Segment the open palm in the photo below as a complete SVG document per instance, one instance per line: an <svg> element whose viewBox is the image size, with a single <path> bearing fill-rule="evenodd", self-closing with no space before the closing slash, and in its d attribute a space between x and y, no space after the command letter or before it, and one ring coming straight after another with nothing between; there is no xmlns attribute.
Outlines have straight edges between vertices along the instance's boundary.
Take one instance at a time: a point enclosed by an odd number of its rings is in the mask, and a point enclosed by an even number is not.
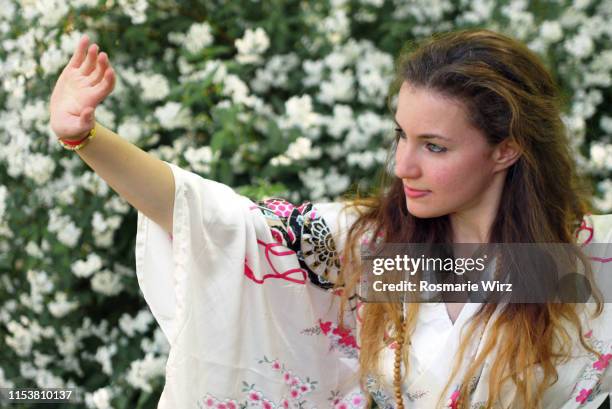
<svg viewBox="0 0 612 409"><path fill-rule="evenodd" d="M105 52L98 54L98 47L95 43L88 46L88 38L85 34L79 41L71 59L60 75L56 83L50 99L50 120L52 129L58 138L72 140L78 139L85 135L94 125L95 121L94 112L97 105L113 91L115 80L115 75Z"/></svg>

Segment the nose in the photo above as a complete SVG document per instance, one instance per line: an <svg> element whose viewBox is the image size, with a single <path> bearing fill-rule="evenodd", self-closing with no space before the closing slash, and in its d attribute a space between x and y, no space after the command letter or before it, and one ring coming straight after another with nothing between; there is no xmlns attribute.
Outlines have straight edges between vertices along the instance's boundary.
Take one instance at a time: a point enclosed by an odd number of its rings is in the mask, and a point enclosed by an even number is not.
<svg viewBox="0 0 612 409"><path fill-rule="evenodd" d="M409 147L405 141L399 144L396 151L395 160L395 170L396 176L402 179L417 179L422 176L422 169L419 162L418 156L414 148Z"/></svg>

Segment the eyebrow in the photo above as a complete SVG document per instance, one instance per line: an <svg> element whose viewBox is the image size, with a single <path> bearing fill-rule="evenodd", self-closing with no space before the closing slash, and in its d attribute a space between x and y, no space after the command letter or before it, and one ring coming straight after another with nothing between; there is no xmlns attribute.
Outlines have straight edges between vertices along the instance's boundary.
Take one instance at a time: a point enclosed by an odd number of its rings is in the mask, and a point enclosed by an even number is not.
<svg viewBox="0 0 612 409"><path fill-rule="evenodd" d="M421 134L417 137L423 139L440 139L445 141L452 142L453 141L449 138L441 135L436 134L426 133L425 134ZM403 132L403 130L395 118L394 119L395 124L400 128Z"/></svg>

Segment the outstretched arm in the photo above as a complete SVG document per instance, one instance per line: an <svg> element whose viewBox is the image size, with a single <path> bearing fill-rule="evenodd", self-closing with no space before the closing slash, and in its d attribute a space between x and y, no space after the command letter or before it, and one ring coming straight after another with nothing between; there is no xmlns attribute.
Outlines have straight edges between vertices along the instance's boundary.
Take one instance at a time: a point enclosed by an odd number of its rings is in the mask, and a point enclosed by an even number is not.
<svg viewBox="0 0 612 409"><path fill-rule="evenodd" d="M174 202L174 178L171 170L165 163L137 147L95 121L95 107L114 90L115 75L105 52L99 53L97 44L88 45L88 36L83 36L79 41L74 54L56 82L50 101L50 113L51 127L58 138L69 140L80 140L95 126L97 135L83 148L76 152L109 186L129 203L168 232L172 233L172 217Z"/></svg>

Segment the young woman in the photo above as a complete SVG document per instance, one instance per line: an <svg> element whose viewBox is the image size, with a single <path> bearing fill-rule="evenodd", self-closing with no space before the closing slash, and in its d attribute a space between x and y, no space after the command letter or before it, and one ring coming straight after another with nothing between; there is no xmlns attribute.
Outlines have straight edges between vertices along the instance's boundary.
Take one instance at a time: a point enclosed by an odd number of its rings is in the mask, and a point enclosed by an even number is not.
<svg viewBox="0 0 612 409"><path fill-rule="evenodd" d="M139 210L136 252L137 274L144 296L171 345L160 408L203 408L234 409L239 407L362 408L373 402L384 408L598 408L612 388L609 362L612 358L612 318L606 304L364 303L356 297L362 266L359 249L363 243L609 243L612 238L612 217L591 215L575 169L561 119L559 96L550 75L532 52L518 42L488 30L472 30L436 36L400 56L396 83L394 176L383 180L378 195L345 202L295 205L278 198L254 203L225 186L151 157L94 121L94 107L112 91L115 76L106 56L84 37L57 83L51 99L51 125L65 147L79 146L77 153L124 198ZM592 258L592 270L596 275L606 267L610 254Z"/></svg>

